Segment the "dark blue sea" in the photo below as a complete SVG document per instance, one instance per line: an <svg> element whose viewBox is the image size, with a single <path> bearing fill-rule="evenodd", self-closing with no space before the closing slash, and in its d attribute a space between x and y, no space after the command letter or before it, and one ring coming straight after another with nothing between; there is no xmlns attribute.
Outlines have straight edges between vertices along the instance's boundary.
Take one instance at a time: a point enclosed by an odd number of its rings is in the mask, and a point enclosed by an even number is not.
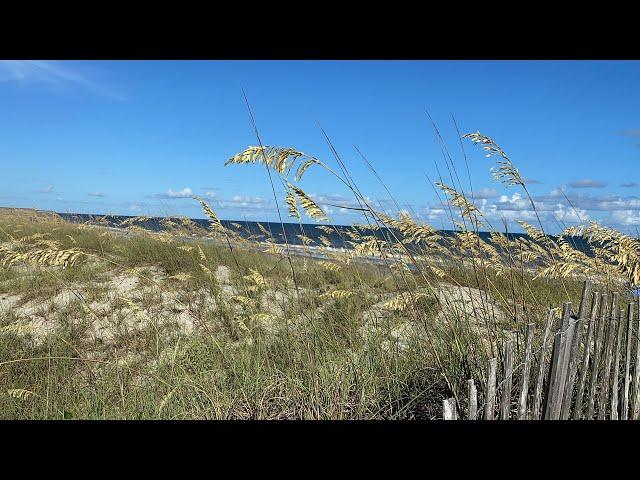
<svg viewBox="0 0 640 480"><path fill-rule="evenodd" d="M264 236L257 224L259 223L271 233L273 242L284 244L286 239L290 245L302 245L301 235L305 236L320 245L319 237L322 235L329 239L335 248L351 248L347 232L355 227L343 225L334 225L335 229L330 233L323 231L318 224L286 223L220 220L224 226L246 238L250 237L259 238ZM83 223L100 219L106 226L117 227L124 221L135 217L116 215L100 215L65 213L58 213L61 217L70 222ZM163 231L162 223L163 217L153 217L135 224L141 227L154 231ZM578 249L591 256L592 252L587 241L580 237L570 237L568 240L574 248ZM362 235L373 235L381 239L389 239L389 231L370 229L358 226L358 232ZM193 222L205 228L209 228L210 222L206 219L192 219ZM511 240L520 237L528 238L528 234L520 233L505 233ZM439 233L446 237L457 233L452 230L441 230ZM484 240L489 241L490 232L479 232L479 236ZM396 231L395 235L402 239L402 234ZM239 230L234 224L238 224L243 227Z"/></svg>

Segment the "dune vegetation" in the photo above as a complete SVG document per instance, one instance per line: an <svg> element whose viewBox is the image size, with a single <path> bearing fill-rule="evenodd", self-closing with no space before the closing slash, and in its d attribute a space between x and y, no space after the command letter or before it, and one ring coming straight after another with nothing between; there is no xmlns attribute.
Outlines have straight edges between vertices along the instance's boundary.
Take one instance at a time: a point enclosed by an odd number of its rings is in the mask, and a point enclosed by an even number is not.
<svg viewBox="0 0 640 480"><path fill-rule="evenodd" d="M541 224L519 223L529 236L515 238L499 230L473 202L471 182L461 181L453 161L445 158L449 180L439 175L433 186L447 209L455 234L446 235L397 207L393 212L381 210L362 193L334 148L335 166L292 148L250 147L228 160L229 168L262 168L274 192L284 192L280 221L302 221L306 217L323 223L328 235L337 231L325 212L301 186L304 177L321 168L352 194L363 220L346 232L348 249L335 248L327 237L301 238L302 248L274 241L272 233L263 228L262 235L242 235L243 225L223 226L213 206L197 197L210 223L209 229L181 217L164 218L162 231L142 229L143 216L129 219L110 229L99 217L82 224L68 222L51 213L6 208L0 212L0 419L441 419L442 399L463 394L467 378L484 379L487 360L498 355L506 338L514 340L516 362L522 357L527 323L535 322L540 336L550 308L570 300L577 309L584 280L590 278L596 291L619 292L625 302L632 301L632 286L640 284L640 244L632 237L594 223L566 228L559 236L548 236ZM507 154L492 140L476 132L462 137L497 159L492 172L495 181L522 192L536 210L525 181ZM575 247L578 238L590 245L589 253ZM314 251L314 259L300 253Z"/></svg>

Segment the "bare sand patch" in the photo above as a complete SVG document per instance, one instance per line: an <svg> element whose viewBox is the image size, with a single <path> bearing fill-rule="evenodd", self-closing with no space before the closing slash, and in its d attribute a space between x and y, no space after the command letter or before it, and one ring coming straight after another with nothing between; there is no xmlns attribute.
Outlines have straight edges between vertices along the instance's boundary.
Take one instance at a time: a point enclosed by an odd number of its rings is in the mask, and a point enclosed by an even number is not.
<svg viewBox="0 0 640 480"><path fill-rule="evenodd" d="M112 277L109 282L114 292L120 295L125 295L129 293L137 288L140 282L139 277L127 274L119 274Z"/></svg>
<svg viewBox="0 0 640 480"><path fill-rule="evenodd" d="M483 323L489 320L500 322L504 321L506 317L491 295L487 292L471 287L464 287L446 283L441 283L435 290L436 297L440 308L436 318L440 320L445 320L453 315L464 316L473 320L477 323Z"/></svg>
<svg viewBox="0 0 640 480"><path fill-rule="evenodd" d="M216 269L214 274L217 282L221 285L226 285L230 283L231 279L231 272L230 268L224 265L219 265Z"/></svg>
<svg viewBox="0 0 640 480"><path fill-rule="evenodd" d="M21 298L19 295L10 294L4 293L0 293L0 313L8 312L17 304L18 304Z"/></svg>

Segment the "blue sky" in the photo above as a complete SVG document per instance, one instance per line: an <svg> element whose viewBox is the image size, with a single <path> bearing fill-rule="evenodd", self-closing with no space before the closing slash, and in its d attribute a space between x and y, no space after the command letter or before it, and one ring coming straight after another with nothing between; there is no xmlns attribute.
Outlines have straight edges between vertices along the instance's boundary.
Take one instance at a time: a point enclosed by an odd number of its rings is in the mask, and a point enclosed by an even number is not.
<svg viewBox="0 0 640 480"><path fill-rule="evenodd" d="M203 216L189 193L205 195L222 218L237 220L277 220L273 198L265 170L256 166L222 166L228 157L257 143L240 90L246 89L264 145L292 146L335 165L318 125L325 129L365 195L394 213L384 190L362 162L353 145L365 154L402 206L436 227L451 227L427 176L436 180L436 166L446 173L441 147L425 112L429 110L442 134L466 187L466 169L452 119L454 115L462 133L478 131L497 140L530 183L530 188L547 228L554 231L582 220L596 220L633 232L640 223L640 198L638 194L640 146L640 61L98 61L0 61L0 157L3 166L0 181L0 205L39 208L66 212ZM495 163L467 141L465 147L477 202L494 225L519 219L534 223L533 212L519 190L494 183L488 169ZM354 200L341 185L319 170L309 170L299 185L324 205L354 205ZM332 222L347 223L362 220L351 211L328 206ZM568 205L562 190L577 211Z"/></svg>

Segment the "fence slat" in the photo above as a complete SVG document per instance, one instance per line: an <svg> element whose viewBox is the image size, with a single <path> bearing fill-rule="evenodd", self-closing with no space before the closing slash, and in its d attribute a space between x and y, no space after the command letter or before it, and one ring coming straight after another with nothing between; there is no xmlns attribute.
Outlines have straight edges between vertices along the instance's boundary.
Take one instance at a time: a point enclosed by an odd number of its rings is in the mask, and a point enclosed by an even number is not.
<svg viewBox="0 0 640 480"><path fill-rule="evenodd" d="M570 414L570 410L573 398L573 392L575 384L580 357L579 353L581 344L586 316L589 310L589 302L592 284L589 280L586 280L583 285L581 300L579 305L577 317L578 319L574 328L573 338L571 343L568 370L564 393L564 398L562 406L561 419L568 419Z"/></svg>
<svg viewBox="0 0 640 480"><path fill-rule="evenodd" d="M559 339L558 360L557 359L558 364L556 376L555 388L550 399L550 406L547 418L551 420L558 420L560 417L562 394L562 383L564 380L564 374L565 370L563 364L567 348L567 343L568 337L567 332L561 330Z"/></svg>
<svg viewBox="0 0 640 480"><path fill-rule="evenodd" d="M505 344L504 359L504 385L502 393L501 410L501 420L508 420L510 415L511 405L512 386L513 366L513 354L512 341L508 340Z"/></svg>
<svg viewBox="0 0 640 480"><path fill-rule="evenodd" d="M474 379L470 379L467 381L468 393L468 420L477 420L477 390L474 383Z"/></svg>
<svg viewBox="0 0 640 480"><path fill-rule="evenodd" d="M555 400L555 388L558 366L560 362L561 352L560 354L561 344L561 327L554 334L554 338L550 363L548 379L545 398L544 399L544 406L543 417L545 420L550 418L551 411L553 407L553 403Z"/></svg>
<svg viewBox="0 0 640 480"><path fill-rule="evenodd" d="M540 419L540 412L542 400L542 392L546 368L546 352L555 316L555 309L550 309L544 333L543 338L538 365L537 379L534 391L534 395L532 415L532 419L536 420Z"/></svg>
<svg viewBox="0 0 640 480"><path fill-rule="evenodd" d="M455 398L449 398L444 400L443 401L443 420L457 420L456 402Z"/></svg>
<svg viewBox="0 0 640 480"><path fill-rule="evenodd" d="M618 406L619 394L619 384L620 362L622 336L625 325L625 320L624 311L620 309L620 312L617 329L617 335L614 360L612 371L612 383L611 406L611 420L618 420L619 416Z"/></svg>
<svg viewBox="0 0 640 480"><path fill-rule="evenodd" d="M535 323L529 323L527 326L525 349L525 356L523 368L520 380L520 394L518 408L518 420L526 420L527 416L527 400L529 385L533 340L535 332Z"/></svg>
<svg viewBox="0 0 640 480"><path fill-rule="evenodd" d="M567 349L567 343L569 330L570 312L570 302L563 303L563 311L559 327L555 335L555 339L550 371L550 379L548 388L544 415L544 419L559 420L566 371Z"/></svg>
<svg viewBox="0 0 640 480"><path fill-rule="evenodd" d="M600 368L605 341L605 334L606 318L608 302L608 296L606 292L601 295L600 318L596 335L596 339L593 364L590 381L588 403L587 414L586 419L592 419L594 414L597 382Z"/></svg>
<svg viewBox="0 0 640 480"><path fill-rule="evenodd" d="M590 309L590 304L589 299L592 298L591 288L592 288L592 281L587 278L583 284L583 287L581 295L581 299L578 310L577 314L579 318L585 318L588 313L589 313Z"/></svg>
<svg viewBox="0 0 640 480"><path fill-rule="evenodd" d="M625 368L624 387L622 401L621 416L621 420L627 420L629 417L629 402L630 380L630 371L633 330L633 302L629 302L627 309L627 328L625 356Z"/></svg>
<svg viewBox="0 0 640 480"><path fill-rule="evenodd" d="M561 370L559 371L557 389L557 399L558 419L562 419L562 409L566 395L566 390L568 371L571 360L573 338L577 327L577 322L571 318L571 302L566 302L563 306L563 326L566 322L567 326L565 330L565 344L562 349L562 359Z"/></svg>
<svg viewBox="0 0 640 480"><path fill-rule="evenodd" d="M558 366L561 362L560 358L561 354L560 349L561 345L560 341L560 337L562 330L562 319L559 319L557 324L554 328L552 352L550 362L547 386L546 389L546 394L544 398L543 419L549 419L553 401L555 400L556 381L558 373Z"/></svg>
<svg viewBox="0 0 640 480"><path fill-rule="evenodd" d="M573 415L573 419L580 419L582 412L583 398L590 358L592 340L595 344L594 338L597 320L597 314L600 301L600 294L594 291L590 317L583 355L582 362L577 389L576 400Z"/></svg>
<svg viewBox="0 0 640 480"><path fill-rule="evenodd" d="M610 388L610 378L613 355L613 348L616 335L616 330L617 302L619 294L614 291L612 300L610 318L608 322L606 347L605 356L605 369L599 397L599 408L598 419L602 420L606 418L608 400Z"/></svg>
<svg viewBox="0 0 640 480"><path fill-rule="evenodd" d="M487 385L485 405L485 420L494 420L495 401L496 393L496 380L497 358L491 358L488 363Z"/></svg>
<svg viewBox="0 0 640 480"><path fill-rule="evenodd" d="M636 331L636 355L633 382L633 391L632 414L632 419L637 421L640 417L640 302L638 305L638 319Z"/></svg>

